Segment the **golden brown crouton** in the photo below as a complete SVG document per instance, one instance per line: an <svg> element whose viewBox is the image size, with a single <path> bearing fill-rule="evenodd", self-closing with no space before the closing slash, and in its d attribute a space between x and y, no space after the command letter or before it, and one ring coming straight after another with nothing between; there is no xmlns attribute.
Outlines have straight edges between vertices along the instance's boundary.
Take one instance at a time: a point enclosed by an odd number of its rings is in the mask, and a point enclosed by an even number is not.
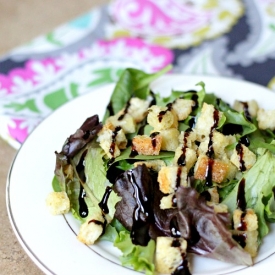
<svg viewBox="0 0 275 275"><path fill-rule="evenodd" d="M227 162L220 160L216 159L212 160L210 159L205 155L200 155L197 162L196 162L194 170L194 175L195 179L199 179L202 180L206 179L209 170L207 169L212 169L211 175L212 173L212 181L219 183L223 182L226 178L229 170L229 165Z"/></svg>
<svg viewBox="0 0 275 275"><path fill-rule="evenodd" d="M187 99L183 99L179 98L175 100L172 106L175 111L177 115L177 119L180 121L186 119L188 116L192 111L192 107L193 107L195 103L193 100Z"/></svg>
<svg viewBox="0 0 275 275"><path fill-rule="evenodd" d="M159 131L171 128L177 128L178 126L178 122L176 113L171 108L165 107L161 107L156 105L152 105L148 110L147 122L150 125L154 128L154 131Z"/></svg>
<svg viewBox="0 0 275 275"><path fill-rule="evenodd" d="M235 148L231 156L230 160L239 170L244 171L248 170L255 164L256 160L256 155L251 151L250 151L248 147L247 147L243 144L239 143Z"/></svg>
<svg viewBox="0 0 275 275"><path fill-rule="evenodd" d="M108 117L106 121L106 123L110 123L115 127L120 126L123 130L125 134L130 133L134 133L136 129L136 123L133 117L130 114L126 113L125 115L123 111L121 111L116 114L116 115Z"/></svg>
<svg viewBox="0 0 275 275"><path fill-rule="evenodd" d="M122 128L118 127L114 127L111 123L106 123L98 134L98 136L97 140L99 144L109 158L116 157L120 155L120 149L125 149L127 144L127 139Z"/></svg>
<svg viewBox="0 0 275 275"><path fill-rule="evenodd" d="M188 172L194 165L197 159L197 156L195 150L188 148L182 147L182 145L181 145L176 149L174 158L173 163L176 167L176 165L185 166L187 169Z"/></svg>
<svg viewBox="0 0 275 275"><path fill-rule="evenodd" d="M145 100L143 100L137 97L133 97L130 101L130 105L127 111L134 119L136 123L138 123L142 121L146 116L147 114L147 110L149 106L149 102Z"/></svg>
<svg viewBox="0 0 275 275"><path fill-rule="evenodd" d="M174 128L169 128L171 129L162 130L161 129L160 134L162 138L161 150L168 151L175 151L178 146L179 142L178 141L179 132L178 129Z"/></svg>
<svg viewBox="0 0 275 275"><path fill-rule="evenodd" d="M250 231L257 230L258 226L258 221L257 216L254 211L253 209L246 209L246 211L245 212L241 211L243 210L237 209L233 212L233 215L234 229L244 231Z"/></svg>
<svg viewBox="0 0 275 275"><path fill-rule="evenodd" d="M150 136L144 135L138 135L134 137L132 141L133 149L140 155L159 155L159 153L161 149L162 138L161 135L158 134L158 132L154 132L156 133L152 133Z"/></svg>
<svg viewBox="0 0 275 275"><path fill-rule="evenodd" d="M185 254L186 254L187 242L182 238L178 238L176 239L172 237L157 237L156 244L156 250L155 259L156 269L159 273L164 274L170 274L179 266L182 261ZM172 244L177 241L177 244Z"/></svg>
<svg viewBox="0 0 275 275"><path fill-rule="evenodd" d="M160 209L168 209L176 207L176 203L173 202L174 199L175 201L175 194L173 193L166 196L165 196L161 199L160 204Z"/></svg>
<svg viewBox="0 0 275 275"><path fill-rule="evenodd" d="M209 137L211 131L213 126L216 126L214 125L219 123L218 122L222 115L222 112L215 110L214 106L206 103L204 103L202 107L201 112L197 120L194 131L196 132L198 141L203 141L204 139ZM214 114L217 113L217 116Z"/></svg>
<svg viewBox="0 0 275 275"><path fill-rule="evenodd" d="M179 186L187 186L187 171L186 167L174 166L165 166L167 167L162 167L158 174L159 189L165 194L173 193L177 188Z"/></svg>
<svg viewBox="0 0 275 275"><path fill-rule="evenodd" d="M275 130L275 119L274 121L275 114L275 110L269 110L259 109L257 113L257 119L259 128L264 130L266 129Z"/></svg>
<svg viewBox="0 0 275 275"><path fill-rule="evenodd" d="M235 100L233 107L236 111L241 112L248 112L251 117L256 117L259 107L256 101L254 100L247 101L243 102L238 100Z"/></svg>

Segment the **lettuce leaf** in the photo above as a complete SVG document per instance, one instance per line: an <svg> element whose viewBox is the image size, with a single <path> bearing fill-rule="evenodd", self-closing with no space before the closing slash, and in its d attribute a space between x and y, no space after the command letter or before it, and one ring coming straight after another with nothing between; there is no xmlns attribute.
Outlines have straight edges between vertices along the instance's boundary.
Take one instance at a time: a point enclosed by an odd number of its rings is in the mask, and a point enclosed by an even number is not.
<svg viewBox="0 0 275 275"><path fill-rule="evenodd" d="M133 245L131 240L130 233L126 231L120 231L114 243L114 246L120 249L122 253L122 255L120 258L122 265L132 267L137 271L143 271L147 275L153 275L155 270L154 259L155 245L155 241L151 239L147 246Z"/></svg>
<svg viewBox="0 0 275 275"><path fill-rule="evenodd" d="M113 92L103 120L104 121L110 116L118 112L123 109L129 99L133 96L138 97L142 99L146 99L149 95L150 90L149 87L152 81L153 81L171 69L171 65L170 65L157 72L152 74L148 74L140 70L132 68L128 68L124 70L119 79L115 87Z"/></svg>
<svg viewBox="0 0 275 275"><path fill-rule="evenodd" d="M258 227L260 241L267 233L268 235L269 229L265 214L272 218L274 214L274 207L271 207L272 203L271 198L274 198L273 189L275 185L275 157L270 151L262 149L258 150L259 155L258 160L250 170L245 173L243 177L245 180L245 195L247 206L247 208L253 208L258 218L259 229ZM231 213L236 209L237 205L237 200L238 190L240 181L229 194L222 202L227 205Z"/></svg>
<svg viewBox="0 0 275 275"><path fill-rule="evenodd" d="M98 206L98 204L102 199L104 195L107 186L112 186L109 182L106 177L106 172L104 168L104 163L103 159L104 151L98 146L93 143L88 146L88 151L85 158L85 167L86 183L84 187L88 197L92 199L94 206ZM109 212L108 214L111 219L113 218L115 211L115 204L121 199L113 192L111 192L108 201L108 206ZM102 210L98 207L100 212Z"/></svg>

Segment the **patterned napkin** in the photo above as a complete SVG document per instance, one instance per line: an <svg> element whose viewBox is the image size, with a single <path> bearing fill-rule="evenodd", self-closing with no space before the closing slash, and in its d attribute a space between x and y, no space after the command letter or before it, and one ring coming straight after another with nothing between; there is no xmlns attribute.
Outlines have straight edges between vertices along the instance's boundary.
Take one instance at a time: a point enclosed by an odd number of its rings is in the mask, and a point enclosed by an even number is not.
<svg viewBox="0 0 275 275"><path fill-rule="evenodd" d="M46 116L66 102L84 93L91 92L99 86L116 81L124 68L133 67L149 72L154 72L172 63L174 73L193 74L218 75L244 79L275 89L275 0L131 0L113 0L110 4L98 7L42 36L35 39L28 44L15 49L0 59L0 136L9 142L14 148L19 148L29 134Z"/></svg>

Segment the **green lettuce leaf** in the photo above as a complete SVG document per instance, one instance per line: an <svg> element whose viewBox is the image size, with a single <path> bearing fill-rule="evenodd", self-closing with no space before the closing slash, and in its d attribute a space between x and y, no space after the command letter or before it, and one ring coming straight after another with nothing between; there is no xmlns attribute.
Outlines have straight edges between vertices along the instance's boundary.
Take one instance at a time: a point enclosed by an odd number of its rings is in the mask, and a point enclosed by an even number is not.
<svg viewBox="0 0 275 275"><path fill-rule="evenodd" d="M103 197L107 186L111 186L110 182L106 179L106 171L105 171L103 158L104 152L98 145L91 144L88 148L88 151L86 155L85 162L85 166L86 184L83 186L88 196L94 203L97 207L99 203ZM110 218L113 218L115 211L115 204L121 199L112 191L108 200L108 204L109 214ZM99 207L97 208L101 211Z"/></svg>
<svg viewBox="0 0 275 275"><path fill-rule="evenodd" d="M133 245L130 237L130 233L126 231L120 231L114 243L114 246L120 249L122 253L122 255L120 258L122 265L132 267L137 271L143 271L147 275L153 275L155 270L154 261L155 245L155 241L151 239L147 246Z"/></svg>
<svg viewBox="0 0 275 275"><path fill-rule="evenodd" d="M146 99L149 95L150 91L149 87L152 81L153 81L161 76L171 69L172 65L170 65L157 72L152 74L148 74L140 70L132 68L128 68L124 70L119 79L115 87L110 100L109 107L111 106L112 111L114 114L118 112L124 108L129 99L133 96L138 97L142 99ZM111 115L110 108L107 108L106 112L104 116L104 121Z"/></svg>
<svg viewBox="0 0 275 275"><path fill-rule="evenodd" d="M259 229L258 227L260 241L269 232L269 228L265 216L273 217L274 214L273 209L269 198L273 197L273 189L275 185L275 157L269 150L259 149L259 156L257 161L254 165L249 171L245 173L243 177L245 180L245 195L247 206L247 208L252 208L257 213ZM236 209L237 203L237 198L239 183L238 183L225 199L221 202L227 205L231 213Z"/></svg>

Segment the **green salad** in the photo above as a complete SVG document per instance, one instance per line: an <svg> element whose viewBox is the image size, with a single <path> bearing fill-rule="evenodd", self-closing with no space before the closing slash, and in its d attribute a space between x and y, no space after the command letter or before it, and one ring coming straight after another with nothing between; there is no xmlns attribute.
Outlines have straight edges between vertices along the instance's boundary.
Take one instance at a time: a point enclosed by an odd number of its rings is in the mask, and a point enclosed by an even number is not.
<svg viewBox="0 0 275 275"><path fill-rule="evenodd" d="M269 224L275 221L274 187L275 183L275 120L274 111L263 110L254 99L246 102L236 100L232 107L207 89L207 83L197 83L197 89L184 91L172 90L169 96L165 97L151 91L150 86L153 81L172 68L168 67L154 74L148 74L137 69L129 68L123 71L114 89L102 120L93 112L76 131L66 139L60 152L56 152L56 162L55 173L52 184L54 190L47 198L47 204L53 214L64 214L70 212L80 223L78 239L89 246L101 241L108 241L121 251L121 264L150 275L156 272L170 274L192 274L192 267L187 259L190 253L239 265L251 266L263 239L269 232Z"/></svg>

